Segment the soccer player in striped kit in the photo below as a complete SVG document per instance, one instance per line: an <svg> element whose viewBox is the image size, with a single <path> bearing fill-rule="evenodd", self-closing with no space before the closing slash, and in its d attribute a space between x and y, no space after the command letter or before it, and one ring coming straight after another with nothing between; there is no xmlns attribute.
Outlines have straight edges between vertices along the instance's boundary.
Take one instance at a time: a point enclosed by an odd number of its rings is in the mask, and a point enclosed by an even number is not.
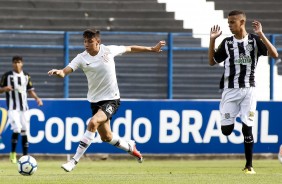
<svg viewBox="0 0 282 184"><path fill-rule="evenodd" d="M83 35L85 51L79 54L63 69L53 69L48 72L49 76L54 75L60 77L64 77L69 74L70 74L79 68L81 68L87 77L88 83L88 91L87 98L91 105L92 113L92 117L87 126L87 129L82 137L75 154L71 160L61 166L67 173L73 170L78 162L92 142L96 131L100 134L101 140L127 152L137 159L140 164L143 160L142 154L137 150L135 141L131 140L124 140L111 131L110 122L111 118L117 111L120 104L120 95L116 75L114 57L127 53L155 52L157 53L161 52L162 47L165 45L165 41L159 41L156 45L152 47L132 45L133 46L122 46L112 45L108 46L101 44L100 31L93 29L88 29L84 31Z"/></svg>
<svg viewBox="0 0 282 184"><path fill-rule="evenodd" d="M10 159L12 163L17 163L16 153L16 149L19 133L22 137L22 145L23 155L28 155L28 146L29 148L27 133L26 135L27 128L27 124L29 120L26 117L27 109L28 111L27 93L36 100L38 105L40 106L44 105L42 101L37 95L32 84L30 75L23 70L23 58L20 56L13 56L12 61L13 71L6 72L1 78L0 87L0 93L6 92L6 100L8 111L8 118L7 122L11 124L11 128L13 131L11 143L11 148Z"/></svg>
<svg viewBox="0 0 282 184"><path fill-rule="evenodd" d="M252 163L254 139L253 139L252 128L254 124L254 120L256 108L255 71L259 56L269 56L274 58L278 58L278 54L276 49L266 37L262 30L262 26L259 21L255 20L252 23L254 34L247 32L245 27L246 21L246 16L243 11L233 10L228 14L228 22L231 33L232 32L233 36L225 38L221 43L215 52L215 41L222 33L218 25L213 26L210 31L209 60L209 64L212 66L218 63L224 62L224 73L220 82L220 88L223 89L222 98L220 103L221 123L221 129L223 134L227 136L231 134L234 128L234 122L237 115L240 115L242 123L242 131L244 138L244 144L246 163L243 171L247 174L255 174Z"/></svg>

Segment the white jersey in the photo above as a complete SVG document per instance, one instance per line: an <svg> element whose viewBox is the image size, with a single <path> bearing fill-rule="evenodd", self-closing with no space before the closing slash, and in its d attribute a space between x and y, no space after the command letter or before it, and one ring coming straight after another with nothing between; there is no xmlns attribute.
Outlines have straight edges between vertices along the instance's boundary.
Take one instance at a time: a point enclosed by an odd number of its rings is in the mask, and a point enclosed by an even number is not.
<svg viewBox="0 0 282 184"><path fill-rule="evenodd" d="M106 100L110 100L119 99L120 95L116 77L115 64L114 57L122 54L126 52L126 46L113 46L115 45L107 46L101 44L100 49L97 55L92 56L86 51L79 54L71 61L68 66L72 68L74 71L81 67L86 76L88 81L88 89L87 100L90 102L97 102Z"/></svg>

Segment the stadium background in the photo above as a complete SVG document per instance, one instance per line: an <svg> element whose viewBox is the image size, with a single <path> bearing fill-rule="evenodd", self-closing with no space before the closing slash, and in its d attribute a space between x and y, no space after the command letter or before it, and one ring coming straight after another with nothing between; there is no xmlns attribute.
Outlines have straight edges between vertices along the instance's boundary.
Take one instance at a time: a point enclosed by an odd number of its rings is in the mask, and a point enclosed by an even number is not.
<svg viewBox="0 0 282 184"><path fill-rule="evenodd" d="M74 144L69 150L65 145L70 144L63 140L70 136L79 135L78 129L80 122L69 122L73 129L71 133L67 131L67 117L80 117L85 124L90 113L85 100L87 89L86 79L81 71L75 73L65 80L47 77L47 71L51 68L61 68L78 53L82 50L81 32L86 28L93 26L103 31L102 40L103 44L122 44L127 45L134 44L151 45L162 39L167 41L168 45L160 55L151 54L145 55L128 55L116 59L117 74L119 86L124 103L113 121L113 127L119 117L119 123L132 124L132 127L127 129L121 126L119 130L120 135L129 138L140 138L141 148L145 153L188 154L203 154L217 153L239 154L243 153L242 146L238 146L240 134L235 131L233 140L226 140L219 135L217 124L218 115L211 116L217 113L219 94L218 83L223 71L221 66L209 67L207 63L207 40L210 27L214 24L227 25L226 17L228 12L233 9L241 9L247 12L248 20L247 30L251 32L250 21L256 18L262 22L263 29L281 53L282 30L276 26L280 23L282 14L278 8L282 3L278 0L271 0L272 4L261 0L235 1L225 1L221 0L211 1L163 1L150 0L94 1L77 0L63 1L46 1L42 0L32 1L7 0L1 2L0 23L0 58L1 62L0 71L2 73L11 67L11 57L16 54L23 55L25 62L25 68L32 76L38 95L44 99L45 106L41 108L36 107L31 100L31 108L35 114L31 119L31 134L34 138L39 131L45 130L45 136L41 142L35 140L31 147L31 153L72 153L79 136L74 138ZM281 108L281 97L279 91L281 83L281 62L263 58L259 65L259 88L261 100L258 104L257 133L257 143L254 151L259 154L264 153L277 154L280 144L279 140L281 127L279 119ZM1 109L2 120L1 125L2 136L7 147L0 152L9 153L10 132L4 121L5 109ZM120 153L102 144L96 147L91 152ZM166 131L160 128L160 123L170 121L170 117L175 124L167 127ZM140 130L139 134L126 134L127 130L133 130L136 120ZM213 125L209 130L213 130L210 140L204 141L206 128ZM167 136L169 142L161 142L161 129ZM165 111L173 114L166 116L168 120L163 120L160 114ZM152 129L151 134L146 134L146 125L151 125ZM70 107L74 107L78 104L86 108L65 110ZM0 106L5 108L4 95L1 95ZM62 127L64 136L61 141L58 136ZM225 34L229 34L228 27L223 27ZM37 119L40 113L44 115L44 119ZM57 117L62 120L63 127L60 120L55 121L53 117ZM190 128L199 128L199 134ZM144 141L146 136L151 136L151 140ZM236 124L238 131L241 124ZM51 126L47 130L45 124ZM50 133L49 140L46 131ZM55 148L46 150L50 146ZM51 117L54 122L48 121ZM152 149L160 146L158 150ZM77 111L86 109L82 112Z"/></svg>

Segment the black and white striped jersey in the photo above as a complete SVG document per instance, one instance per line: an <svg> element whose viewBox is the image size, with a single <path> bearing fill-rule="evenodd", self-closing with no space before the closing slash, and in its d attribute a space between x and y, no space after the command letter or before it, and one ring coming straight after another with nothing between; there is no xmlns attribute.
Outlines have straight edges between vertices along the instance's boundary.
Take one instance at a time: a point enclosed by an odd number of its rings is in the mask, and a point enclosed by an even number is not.
<svg viewBox="0 0 282 184"><path fill-rule="evenodd" d="M258 60L259 56L267 56L267 49L264 43L260 39L257 35L252 34L248 34L244 39L240 40L237 39L233 36L225 38L219 46L214 55L214 62L220 63L224 61L224 73L221 79L220 84L220 89L227 88L238 88L251 87L255 87L255 70Z"/></svg>
<svg viewBox="0 0 282 184"><path fill-rule="evenodd" d="M29 74L23 71L21 73L17 73L12 71L9 71L2 76L0 84L1 87L10 86L12 86L13 90L12 91L6 92L6 101L8 110L18 110L23 111L28 109L27 98L27 91L32 90L33 90L33 87L30 76Z"/></svg>

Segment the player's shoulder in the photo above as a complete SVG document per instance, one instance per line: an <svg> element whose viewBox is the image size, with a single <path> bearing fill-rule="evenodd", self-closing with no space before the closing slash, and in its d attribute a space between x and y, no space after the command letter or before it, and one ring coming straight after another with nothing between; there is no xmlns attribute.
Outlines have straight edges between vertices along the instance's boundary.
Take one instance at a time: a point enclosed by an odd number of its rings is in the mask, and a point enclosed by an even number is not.
<svg viewBox="0 0 282 184"><path fill-rule="evenodd" d="M233 42L234 38L234 36L228 36L230 37L225 37L222 42L227 42L228 43Z"/></svg>
<svg viewBox="0 0 282 184"><path fill-rule="evenodd" d="M249 37L252 38L259 38L259 36L255 34L251 33L249 33Z"/></svg>
<svg viewBox="0 0 282 184"><path fill-rule="evenodd" d="M28 72L24 71L23 70L23 74L26 76L30 76L30 74Z"/></svg>
<svg viewBox="0 0 282 184"><path fill-rule="evenodd" d="M87 55L88 54L86 50L76 55L79 57L83 57Z"/></svg>
<svg viewBox="0 0 282 184"><path fill-rule="evenodd" d="M3 76L6 76L13 75L13 71L8 71L4 73Z"/></svg>
<svg viewBox="0 0 282 184"><path fill-rule="evenodd" d="M101 45L103 50L107 51L116 50L122 49L126 46L122 45Z"/></svg>
<svg viewBox="0 0 282 184"><path fill-rule="evenodd" d="M260 37L258 35L251 33L249 35L249 39L261 40L260 39Z"/></svg>
<svg viewBox="0 0 282 184"><path fill-rule="evenodd" d="M100 47L101 51L110 51L116 48L118 46L116 45L105 45L101 44Z"/></svg>

